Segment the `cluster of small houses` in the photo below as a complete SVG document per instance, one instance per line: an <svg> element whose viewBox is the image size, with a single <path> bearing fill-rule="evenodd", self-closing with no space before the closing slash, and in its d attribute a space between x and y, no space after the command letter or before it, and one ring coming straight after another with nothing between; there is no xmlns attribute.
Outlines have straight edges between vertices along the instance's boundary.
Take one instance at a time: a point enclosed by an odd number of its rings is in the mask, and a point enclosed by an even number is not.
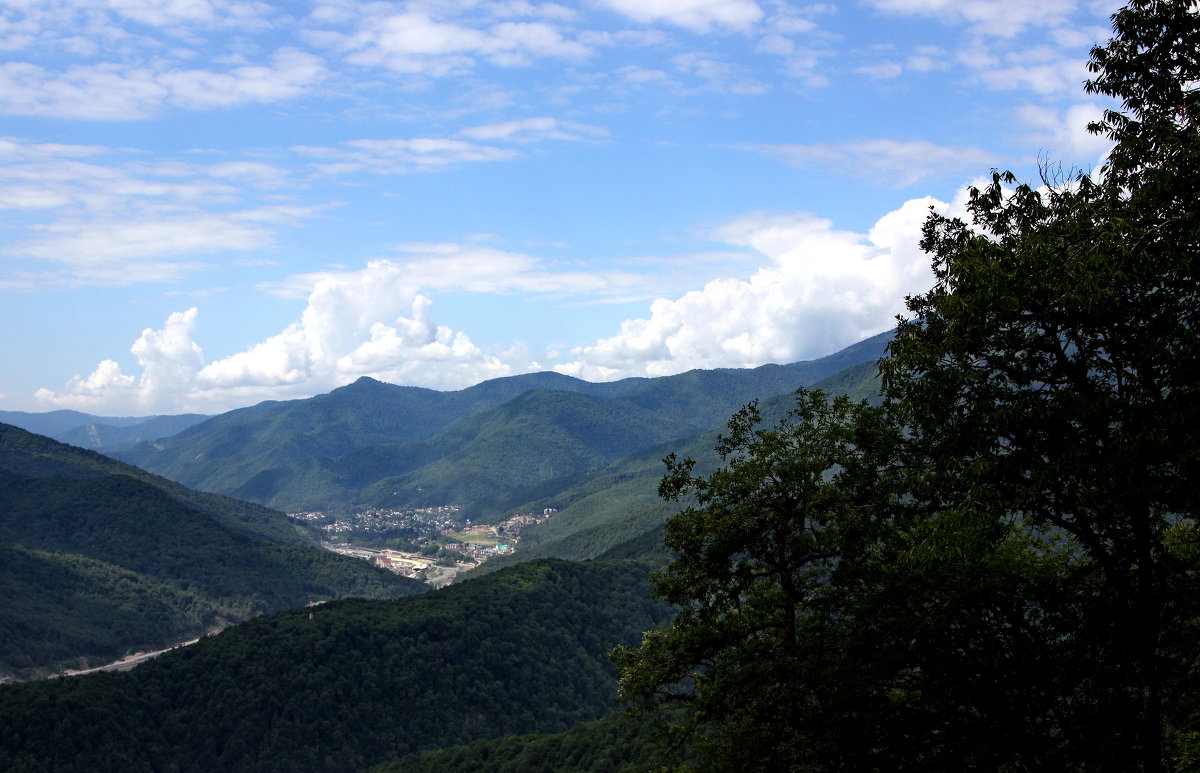
<svg viewBox="0 0 1200 773"><path fill-rule="evenodd" d="M383 568L410 577L421 577L437 585L446 584L453 580L454 574L463 569L463 565L439 573L431 570L436 565L436 559L416 553L392 550L360 547L347 544L325 546L336 552L370 561ZM496 555L513 551L513 543L519 541L521 532L527 526L545 521L558 510L549 507L539 515L528 513L518 514L491 526L479 526L474 528L481 534L490 533L495 540L508 540L494 545L468 542L448 543L445 547L460 553L477 565ZM437 530L443 535L461 533L462 526L445 526ZM451 506L439 508L428 508L427 511L440 511L436 514L443 517ZM293 514L294 517L308 514Z"/></svg>
<svg viewBox="0 0 1200 773"><path fill-rule="evenodd" d="M294 520L308 522L329 536L353 532L380 533L399 528L413 529L420 532L452 529L458 521L459 507L451 505L401 510L378 508L369 508L345 518L340 518L330 523L325 522L331 517L321 511L289 513L289 517Z"/></svg>

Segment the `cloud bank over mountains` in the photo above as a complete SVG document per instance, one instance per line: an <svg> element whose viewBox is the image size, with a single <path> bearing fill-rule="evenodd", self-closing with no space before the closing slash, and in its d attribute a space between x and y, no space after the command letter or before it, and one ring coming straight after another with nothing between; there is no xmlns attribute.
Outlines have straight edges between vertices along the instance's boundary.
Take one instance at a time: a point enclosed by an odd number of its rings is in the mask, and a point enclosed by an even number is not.
<svg viewBox="0 0 1200 773"><path fill-rule="evenodd" d="M518 291L588 294L628 291L639 281L635 274L551 271L535 258L474 245L402 245L409 259L373 261L363 269L296 277L278 293L310 286L302 316L277 334L234 355L207 363L195 339L199 314L196 308L171 314L160 330L145 330L131 348L142 372L126 375L113 360L102 361L90 375L74 377L60 390L41 389L37 398L49 406L145 413L166 410L212 411L265 399L321 393L365 375L385 381L444 389L459 389L490 378L547 368L597 382L632 376L663 376L696 368L751 367L767 362L788 362L817 357L890 327L905 295L925 290L932 282L927 256L917 248L921 226L931 210L943 213L961 208L927 197L911 200L881 218L867 234L836 230L831 222L806 213L755 213L726 223L713 231L711 238L760 254L768 262L745 279L721 278L675 298L658 298L649 304L650 317L625 321L617 334L570 350L559 362L535 362L485 352L463 331L437 324L429 291L455 290L469 294Z"/></svg>

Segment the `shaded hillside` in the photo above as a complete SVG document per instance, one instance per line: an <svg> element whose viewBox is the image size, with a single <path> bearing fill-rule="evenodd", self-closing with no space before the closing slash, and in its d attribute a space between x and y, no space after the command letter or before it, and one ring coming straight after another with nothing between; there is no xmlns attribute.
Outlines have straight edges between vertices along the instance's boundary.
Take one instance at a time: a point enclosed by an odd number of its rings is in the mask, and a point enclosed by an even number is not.
<svg viewBox="0 0 1200 773"><path fill-rule="evenodd" d="M119 455L124 459L195 487L242 497L287 510L318 509L359 504L405 506L459 504L474 517L486 517L577 482L577 477L622 456L720 424L743 403L810 384L853 364L878 359L891 335L886 333L819 360L783 366L687 372L676 376L595 384L549 372L493 380L452 393L385 384L365 378L322 396L283 403L271 402L221 415L154 444L143 444Z"/></svg>
<svg viewBox="0 0 1200 773"><path fill-rule="evenodd" d="M535 562L421 596L392 602L342 601L319 607L311 621L303 610L257 618L186 648L170 652L132 671L0 687L0 770L117 771L141 770L354 771L415 752L506 734L562 731L579 722L598 718L614 710L615 678L606 654L619 642L632 642L667 618L669 609L648 597L647 566L626 562Z"/></svg>
<svg viewBox="0 0 1200 773"><path fill-rule="evenodd" d="M269 539L243 528L234 529L180 494L179 484L155 485L154 477L109 459L0 424L0 597L6 599L0 610L0 674L29 678L57 668L112 661L132 650L155 649L253 615L305 604L310 597L333 598L355 595L388 598L424 591L421 584L315 547ZM232 508L226 499L205 494L198 500ZM271 518L286 522L280 514L265 511Z"/></svg>
<svg viewBox="0 0 1200 773"><path fill-rule="evenodd" d="M0 424L0 469L34 477L52 476L77 479L99 478L111 475L124 475L158 489L171 498L205 514L231 529L283 544L309 544L308 540L299 534L283 514L253 503L233 499L221 495L191 490L180 484L101 454L71 446L9 425Z"/></svg>

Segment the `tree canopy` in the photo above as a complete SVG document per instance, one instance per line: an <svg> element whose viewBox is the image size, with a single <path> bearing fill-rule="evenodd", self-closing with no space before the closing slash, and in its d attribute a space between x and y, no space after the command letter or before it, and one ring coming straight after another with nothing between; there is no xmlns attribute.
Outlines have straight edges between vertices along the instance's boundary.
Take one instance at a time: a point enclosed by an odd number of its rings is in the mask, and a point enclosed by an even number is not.
<svg viewBox="0 0 1200 773"><path fill-rule="evenodd" d="M1195 602L1200 445L1193 435L1200 422L1200 218L1195 170L1200 167L1200 5L1180 0L1135 0L1113 17L1114 39L1092 51L1090 90L1121 102L1092 128L1116 143L1097 173L1044 171L1038 183L1021 185L1011 173L994 172L990 184L971 191L967 221L931 213L921 243L934 262L935 286L911 299L882 368L886 406L878 409L800 392L795 413L767 430L752 406L734 418L721 448L726 466L706 478L692 476L689 462L669 458L662 494L695 502L667 524L667 544L680 555L656 580L659 594L683 608L672 627L648 635L640 648L620 651L623 697L644 705L684 703L712 764L720 769L1129 770L1196 769L1197 749Z"/></svg>

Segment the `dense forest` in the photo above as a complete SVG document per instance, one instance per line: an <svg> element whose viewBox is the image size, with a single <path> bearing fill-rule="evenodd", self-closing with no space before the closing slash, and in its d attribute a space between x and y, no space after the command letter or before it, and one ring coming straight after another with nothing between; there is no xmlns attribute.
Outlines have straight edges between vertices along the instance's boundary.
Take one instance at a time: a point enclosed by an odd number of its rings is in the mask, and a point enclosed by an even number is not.
<svg viewBox="0 0 1200 773"><path fill-rule="evenodd" d="M649 597L646 579L650 566L633 560L584 563L532 562L436 592L390 602L349 600L320 605L311 616L302 609L256 619L156 659L132 671L23 684L0 688L0 769L8 771L199 771L203 770L352 771L421 751L499 735L562 731L615 710L615 672L607 654L616 643L631 643L669 617L670 607Z"/></svg>

